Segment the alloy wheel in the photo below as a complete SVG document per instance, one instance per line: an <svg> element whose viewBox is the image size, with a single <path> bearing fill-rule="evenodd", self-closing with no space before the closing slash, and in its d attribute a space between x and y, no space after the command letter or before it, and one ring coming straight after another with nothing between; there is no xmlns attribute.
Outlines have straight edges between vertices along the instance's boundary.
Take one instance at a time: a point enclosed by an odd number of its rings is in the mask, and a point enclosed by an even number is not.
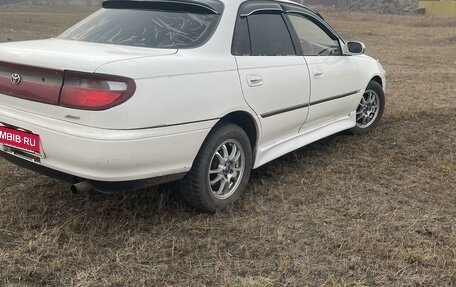
<svg viewBox="0 0 456 287"><path fill-rule="evenodd" d="M367 128L374 123L380 111L379 106L379 102L380 102L378 93L373 90L366 90L361 99L361 101L357 109L356 116L356 123L359 128Z"/></svg>
<svg viewBox="0 0 456 287"><path fill-rule="evenodd" d="M220 200L226 199L233 195L240 184L245 171L245 152L242 146L238 141L232 139L224 142L218 147L213 155L209 168L208 175L209 189L214 197Z"/></svg>

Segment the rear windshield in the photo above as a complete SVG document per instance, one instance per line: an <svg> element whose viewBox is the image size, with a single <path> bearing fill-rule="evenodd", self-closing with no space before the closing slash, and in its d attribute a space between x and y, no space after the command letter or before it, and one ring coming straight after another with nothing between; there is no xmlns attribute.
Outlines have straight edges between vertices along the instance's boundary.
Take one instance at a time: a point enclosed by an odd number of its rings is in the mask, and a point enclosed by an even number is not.
<svg viewBox="0 0 456 287"><path fill-rule="evenodd" d="M212 34L218 23L220 15L188 12L172 11L136 10L118 9L102 9L71 28L57 38L62 39L89 42L155 48L192 48L200 45L207 41Z"/></svg>

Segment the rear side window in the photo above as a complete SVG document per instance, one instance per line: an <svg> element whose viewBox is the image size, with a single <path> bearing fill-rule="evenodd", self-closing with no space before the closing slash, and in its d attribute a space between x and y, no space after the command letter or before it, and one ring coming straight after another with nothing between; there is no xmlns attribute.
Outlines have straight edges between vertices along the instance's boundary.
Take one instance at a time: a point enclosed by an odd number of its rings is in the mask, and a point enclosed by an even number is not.
<svg viewBox="0 0 456 287"><path fill-rule="evenodd" d="M259 14L253 14L247 17L241 17L237 22L233 41L232 54L242 56L248 55L253 56L282 56L297 55L289 32L282 16L280 13L261 13Z"/></svg>
<svg viewBox="0 0 456 287"><path fill-rule="evenodd" d="M122 45L155 48L190 48L198 46L202 44L208 40L217 26L220 16L216 14L208 14L191 12L169 11L140 10L122 9L102 9L62 34L57 38L78 41Z"/></svg>
<svg viewBox="0 0 456 287"><path fill-rule="evenodd" d="M251 42L251 52L252 56L279 56L296 55L291 36L286 26L281 14L253 14L247 18L250 32Z"/></svg>

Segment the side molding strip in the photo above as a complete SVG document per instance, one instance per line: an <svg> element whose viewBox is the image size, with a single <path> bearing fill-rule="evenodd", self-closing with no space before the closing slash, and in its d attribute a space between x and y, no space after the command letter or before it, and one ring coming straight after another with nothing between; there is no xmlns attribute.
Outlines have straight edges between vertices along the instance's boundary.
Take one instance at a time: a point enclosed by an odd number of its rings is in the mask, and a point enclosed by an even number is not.
<svg viewBox="0 0 456 287"><path fill-rule="evenodd" d="M265 113L260 116L263 118L265 118L288 112L295 110L304 108L310 106L310 104L308 103L304 104L303 104L290 107L282 109L269 112Z"/></svg>
<svg viewBox="0 0 456 287"><path fill-rule="evenodd" d="M340 95L339 95L325 99L320 100L309 103L302 104L285 108L269 112L262 114L261 115L262 118L266 118L280 114L308 107L331 101L350 96L354 95L360 92L361 91L353 91L348 93L347 93Z"/></svg>
<svg viewBox="0 0 456 287"><path fill-rule="evenodd" d="M313 102L310 103L311 106L320 104L326 102L331 101L342 98L354 95L360 92L361 91L353 91L348 93L340 95L325 99Z"/></svg>

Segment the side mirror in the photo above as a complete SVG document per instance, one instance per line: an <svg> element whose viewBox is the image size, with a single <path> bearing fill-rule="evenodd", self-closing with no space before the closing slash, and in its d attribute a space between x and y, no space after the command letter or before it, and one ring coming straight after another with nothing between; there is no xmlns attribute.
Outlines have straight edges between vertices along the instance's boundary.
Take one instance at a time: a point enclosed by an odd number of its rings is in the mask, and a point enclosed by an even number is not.
<svg viewBox="0 0 456 287"><path fill-rule="evenodd" d="M352 55L359 55L364 54L365 50L365 46L362 42L352 41L350 42L348 42L346 46L347 54Z"/></svg>

